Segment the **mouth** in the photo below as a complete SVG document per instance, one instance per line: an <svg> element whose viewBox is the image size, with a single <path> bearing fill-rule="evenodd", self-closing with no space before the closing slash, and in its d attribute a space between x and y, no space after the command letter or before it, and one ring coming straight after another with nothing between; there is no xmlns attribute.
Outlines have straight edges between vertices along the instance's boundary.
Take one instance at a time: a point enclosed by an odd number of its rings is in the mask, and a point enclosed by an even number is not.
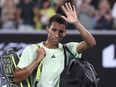
<svg viewBox="0 0 116 87"><path fill-rule="evenodd" d="M61 39L56 39L56 38L52 40L55 42L59 42L60 40Z"/></svg>

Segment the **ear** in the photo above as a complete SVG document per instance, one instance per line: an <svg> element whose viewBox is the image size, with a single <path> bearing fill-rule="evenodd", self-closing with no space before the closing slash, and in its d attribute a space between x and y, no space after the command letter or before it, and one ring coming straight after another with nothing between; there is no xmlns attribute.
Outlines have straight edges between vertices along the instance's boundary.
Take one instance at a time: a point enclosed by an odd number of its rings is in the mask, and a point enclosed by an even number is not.
<svg viewBox="0 0 116 87"><path fill-rule="evenodd" d="M66 35L66 30L63 34L63 37L67 36Z"/></svg>
<svg viewBox="0 0 116 87"><path fill-rule="evenodd" d="M49 28L50 27L46 26L46 32L49 33Z"/></svg>

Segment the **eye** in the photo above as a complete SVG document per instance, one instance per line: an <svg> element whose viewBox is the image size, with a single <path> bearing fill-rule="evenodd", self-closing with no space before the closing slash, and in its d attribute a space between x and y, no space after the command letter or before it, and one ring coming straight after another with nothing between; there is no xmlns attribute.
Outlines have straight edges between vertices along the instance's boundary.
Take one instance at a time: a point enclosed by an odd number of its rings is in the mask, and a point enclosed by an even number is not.
<svg viewBox="0 0 116 87"><path fill-rule="evenodd" d="M63 30L61 30L58 32L62 33L65 31Z"/></svg>
<svg viewBox="0 0 116 87"><path fill-rule="evenodd" d="M52 31L56 32L57 30L58 29L52 28Z"/></svg>

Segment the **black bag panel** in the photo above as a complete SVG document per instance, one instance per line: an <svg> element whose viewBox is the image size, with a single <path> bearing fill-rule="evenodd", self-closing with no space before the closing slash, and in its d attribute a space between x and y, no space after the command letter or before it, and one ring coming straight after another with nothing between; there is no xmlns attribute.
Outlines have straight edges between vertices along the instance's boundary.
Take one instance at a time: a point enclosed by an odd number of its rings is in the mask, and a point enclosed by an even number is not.
<svg viewBox="0 0 116 87"><path fill-rule="evenodd" d="M67 65L69 66L65 68L61 74L61 75L60 79L61 77L60 82L60 87L81 87L81 86L85 80L86 82L87 80L87 78L84 78L84 74L83 69L79 63L76 63L79 61L74 61L77 59L73 59L69 65ZM89 81L86 83L84 83L88 85L91 83Z"/></svg>
<svg viewBox="0 0 116 87"><path fill-rule="evenodd" d="M100 78L97 73L93 65L88 62L83 58L77 60L81 63L82 67L83 65L84 72L86 75L86 77L87 75L90 81L96 83L94 84L98 84L98 83L100 79Z"/></svg>
<svg viewBox="0 0 116 87"><path fill-rule="evenodd" d="M91 64L83 58L75 58L74 56L66 46L63 47L67 49L65 50L68 51L72 58L69 58L72 60L70 60L68 65L65 67L64 68L64 69L61 74L60 77L59 87L97 87L98 84L100 79L97 73L96 72L96 71L93 65ZM70 57L65 54L66 59L65 57L66 60L68 56L68 58Z"/></svg>

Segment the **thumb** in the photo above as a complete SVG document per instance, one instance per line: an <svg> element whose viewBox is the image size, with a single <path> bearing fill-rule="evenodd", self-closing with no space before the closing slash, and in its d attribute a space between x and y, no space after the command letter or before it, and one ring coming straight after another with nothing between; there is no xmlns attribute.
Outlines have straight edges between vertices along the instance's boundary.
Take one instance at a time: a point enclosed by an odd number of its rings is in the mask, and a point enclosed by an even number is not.
<svg viewBox="0 0 116 87"><path fill-rule="evenodd" d="M60 16L66 21L67 21L67 18L64 16Z"/></svg>

